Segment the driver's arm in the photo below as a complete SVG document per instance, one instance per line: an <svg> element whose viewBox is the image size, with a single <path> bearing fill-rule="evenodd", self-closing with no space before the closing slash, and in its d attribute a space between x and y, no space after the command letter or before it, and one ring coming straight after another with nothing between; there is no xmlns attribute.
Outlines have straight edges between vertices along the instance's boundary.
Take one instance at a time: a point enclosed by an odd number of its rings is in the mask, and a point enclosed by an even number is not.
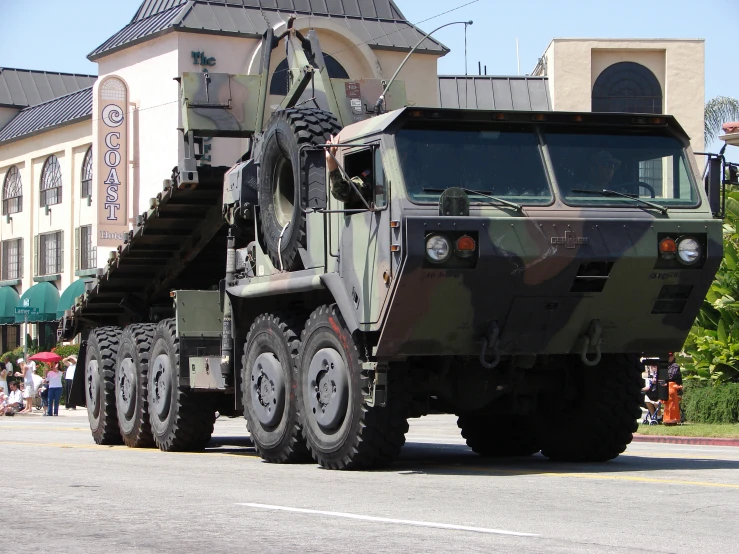
<svg viewBox="0 0 739 554"><path fill-rule="evenodd" d="M326 166L329 172L329 177L331 193L336 199L346 203L356 199L356 195L351 184L352 182L360 193L364 193L365 184L362 178L357 176L347 180L343 176L335 159L338 147L329 147L326 151ZM338 135L335 137L330 137L327 144L339 144L340 140Z"/></svg>
<svg viewBox="0 0 739 554"><path fill-rule="evenodd" d="M330 186L332 195L338 200L346 203L351 201L357 196L353 189L351 183L355 185L360 192L363 192L365 185L364 181L359 177L354 177L349 180L345 180L338 168L329 173Z"/></svg>

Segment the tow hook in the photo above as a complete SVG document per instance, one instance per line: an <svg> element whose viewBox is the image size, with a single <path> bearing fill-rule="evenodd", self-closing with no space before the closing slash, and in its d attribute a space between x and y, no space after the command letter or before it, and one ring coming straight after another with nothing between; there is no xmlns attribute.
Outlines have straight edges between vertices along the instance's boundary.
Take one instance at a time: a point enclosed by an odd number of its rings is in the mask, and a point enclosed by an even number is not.
<svg viewBox="0 0 739 554"><path fill-rule="evenodd" d="M601 350L600 346L601 340L601 325L599 320L592 320L587 333L583 337L583 347L581 353L581 360L586 366L593 367L600 363L601 359ZM593 359L589 359L588 354L592 346L595 352L595 356Z"/></svg>
<svg viewBox="0 0 739 554"><path fill-rule="evenodd" d="M487 369L492 369L498 366L500 362L500 354L498 350L499 335L500 333L497 321L491 321L486 334L482 340L482 347L480 355L480 362L483 367ZM488 355L492 355L492 359L488 362Z"/></svg>

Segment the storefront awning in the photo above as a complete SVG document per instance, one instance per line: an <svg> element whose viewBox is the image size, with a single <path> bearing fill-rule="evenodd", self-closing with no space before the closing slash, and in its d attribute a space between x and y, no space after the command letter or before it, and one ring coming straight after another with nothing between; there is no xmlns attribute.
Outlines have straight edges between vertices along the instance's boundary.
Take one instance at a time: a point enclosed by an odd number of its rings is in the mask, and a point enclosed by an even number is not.
<svg viewBox="0 0 739 554"><path fill-rule="evenodd" d="M53 321L57 319L56 313L59 302L59 293L57 288L50 282L40 282L29 288L21 297L16 307L24 307L37 308L39 312L37 315L28 315L28 322L34 322ZM15 323L21 323L25 321L25 315L15 315Z"/></svg>
<svg viewBox="0 0 739 554"><path fill-rule="evenodd" d="M56 309L56 313L57 319L61 319L64 315L65 311L73 307L76 298L85 292L85 284L90 280L78 279L70 284L62 293L59 298L58 305Z"/></svg>
<svg viewBox="0 0 739 554"><path fill-rule="evenodd" d="M14 309L19 303L19 296L14 287L8 286L0 287L0 325L15 324L15 316Z"/></svg>

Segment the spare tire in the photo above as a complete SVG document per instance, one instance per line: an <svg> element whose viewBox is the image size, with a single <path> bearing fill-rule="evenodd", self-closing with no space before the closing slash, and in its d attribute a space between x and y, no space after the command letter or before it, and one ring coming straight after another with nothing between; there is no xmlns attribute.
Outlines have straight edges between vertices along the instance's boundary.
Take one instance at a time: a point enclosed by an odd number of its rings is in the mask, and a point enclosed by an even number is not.
<svg viewBox="0 0 739 554"><path fill-rule="evenodd" d="M337 134L341 128L336 118L329 112L313 108L280 110L272 116L264 133L262 156L260 167L258 190L260 213L260 232L264 247L275 267L289 271L299 268L298 248L305 246L305 214L301 199L303 195L300 176L304 173L305 158L301 159L300 147L326 143L331 136Z"/></svg>

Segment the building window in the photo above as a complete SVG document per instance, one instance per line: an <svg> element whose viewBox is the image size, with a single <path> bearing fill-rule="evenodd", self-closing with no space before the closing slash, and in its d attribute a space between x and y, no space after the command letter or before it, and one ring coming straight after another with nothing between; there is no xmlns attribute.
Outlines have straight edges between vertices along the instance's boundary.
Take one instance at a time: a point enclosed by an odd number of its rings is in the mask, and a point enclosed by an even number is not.
<svg viewBox="0 0 739 554"><path fill-rule="evenodd" d="M655 75L645 66L632 62L619 62L608 67L599 75L593 87L592 98L592 112L617 112L661 114L663 99L661 86Z"/></svg>
<svg viewBox="0 0 739 554"><path fill-rule="evenodd" d="M2 325L2 333L3 351L6 352L16 349L20 344L19 340L20 330L20 325Z"/></svg>
<svg viewBox="0 0 739 554"><path fill-rule="evenodd" d="M64 249L63 236L63 231L59 231L35 236L37 241L35 254L36 266L36 275L47 275L60 273L64 271L63 262Z"/></svg>
<svg viewBox="0 0 739 554"><path fill-rule="evenodd" d="M23 279L23 238L18 239L8 240L2 242L2 269L1 274L3 280Z"/></svg>
<svg viewBox="0 0 739 554"><path fill-rule="evenodd" d="M97 267L96 249L93 245L92 236L92 225L77 227L75 237L75 264L77 270L85 270Z"/></svg>
<svg viewBox="0 0 739 554"><path fill-rule="evenodd" d="M270 95L286 96L289 90L288 82L290 75L288 68L288 61L285 59L276 66L270 86ZM323 53L324 59L328 72L330 78L349 79L349 75L340 63L330 55Z"/></svg>
<svg viewBox="0 0 739 554"><path fill-rule="evenodd" d="M93 163L92 156L92 147L89 147L85 155L82 167L81 182L81 197L84 198L91 197L92 195Z"/></svg>
<svg viewBox="0 0 739 554"><path fill-rule="evenodd" d="M57 157L52 155L46 161L42 169L40 185L40 205L43 207L58 204L62 202L62 177L59 163Z"/></svg>
<svg viewBox="0 0 739 554"><path fill-rule="evenodd" d="M17 213L22 211L22 184L20 174L16 166L12 166L6 174L3 187L3 194L2 215Z"/></svg>

